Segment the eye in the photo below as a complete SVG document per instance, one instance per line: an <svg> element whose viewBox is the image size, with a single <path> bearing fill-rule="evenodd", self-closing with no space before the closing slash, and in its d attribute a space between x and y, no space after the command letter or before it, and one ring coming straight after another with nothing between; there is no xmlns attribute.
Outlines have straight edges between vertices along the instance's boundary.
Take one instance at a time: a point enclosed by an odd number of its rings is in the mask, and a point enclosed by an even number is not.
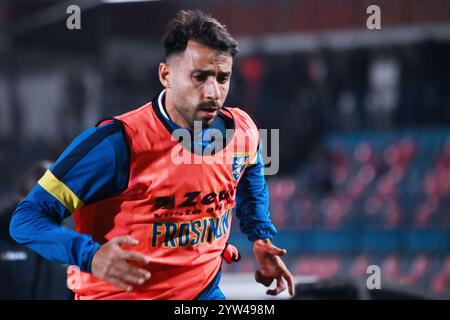
<svg viewBox="0 0 450 320"><path fill-rule="evenodd" d="M217 79L218 82L222 84L224 84L229 81L229 79L230 77L226 75L222 75L224 76L219 76Z"/></svg>
<svg viewBox="0 0 450 320"><path fill-rule="evenodd" d="M196 73L198 74L194 74L193 77L196 81L200 82L204 82L207 78L207 75L203 73Z"/></svg>

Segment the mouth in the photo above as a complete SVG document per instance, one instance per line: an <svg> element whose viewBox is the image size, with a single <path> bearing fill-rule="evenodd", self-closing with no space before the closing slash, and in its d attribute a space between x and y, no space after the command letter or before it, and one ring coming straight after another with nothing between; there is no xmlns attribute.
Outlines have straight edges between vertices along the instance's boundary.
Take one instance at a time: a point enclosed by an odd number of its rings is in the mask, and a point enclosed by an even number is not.
<svg viewBox="0 0 450 320"><path fill-rule="evenodd" d="M204 107L199 110L202 117L205 118L210 119L214 118L217 114L220 108L216 107Z"/></svg>

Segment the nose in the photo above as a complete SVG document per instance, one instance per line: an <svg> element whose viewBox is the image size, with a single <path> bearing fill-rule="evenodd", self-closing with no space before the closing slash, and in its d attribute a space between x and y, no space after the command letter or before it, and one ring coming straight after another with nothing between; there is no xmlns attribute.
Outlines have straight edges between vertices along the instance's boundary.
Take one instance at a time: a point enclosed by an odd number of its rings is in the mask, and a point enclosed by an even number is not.
<svg viewBox="0 0 450 320"><path fill-rule="evenodd" d="M214 77L209 77L206 82L204 88L204 94L206 99L215 101L220 99L220 92L219 85L217 81Z"/></svg>

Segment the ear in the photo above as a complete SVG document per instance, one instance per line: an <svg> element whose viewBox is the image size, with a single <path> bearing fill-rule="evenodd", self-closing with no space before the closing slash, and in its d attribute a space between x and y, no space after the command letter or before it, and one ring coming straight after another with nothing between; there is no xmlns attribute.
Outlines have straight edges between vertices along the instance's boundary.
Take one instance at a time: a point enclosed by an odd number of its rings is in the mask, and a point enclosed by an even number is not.
<svg viewBox="0 0 450 320"><path fill-rule="evenodd" d="M167 63L161 62L159 65L159 77L160 81L165 88L171 88L171 76L170 67Z"/></svg>

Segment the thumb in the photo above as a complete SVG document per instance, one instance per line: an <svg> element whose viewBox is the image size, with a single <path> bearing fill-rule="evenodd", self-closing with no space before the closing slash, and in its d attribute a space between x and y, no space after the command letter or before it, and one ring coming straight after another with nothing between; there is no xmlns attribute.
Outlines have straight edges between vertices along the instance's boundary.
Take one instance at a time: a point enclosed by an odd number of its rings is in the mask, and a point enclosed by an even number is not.
<svg viewBox="0 0 450 320"><path fill-rule="evenodd" d="M116 244L120 245L122 244L135 245L139 244L139 241L136 239L128 235L124 236L119 236L112 239L112 241Z"/></svg>
<svg viewBox="0 0 450 320"><path fill-rule="evenodd" d="M267 245L266 249L268 254L276 256L283 256L285 255L287 251L284 249L279 248L270 243L270 244Z"/></svg>

